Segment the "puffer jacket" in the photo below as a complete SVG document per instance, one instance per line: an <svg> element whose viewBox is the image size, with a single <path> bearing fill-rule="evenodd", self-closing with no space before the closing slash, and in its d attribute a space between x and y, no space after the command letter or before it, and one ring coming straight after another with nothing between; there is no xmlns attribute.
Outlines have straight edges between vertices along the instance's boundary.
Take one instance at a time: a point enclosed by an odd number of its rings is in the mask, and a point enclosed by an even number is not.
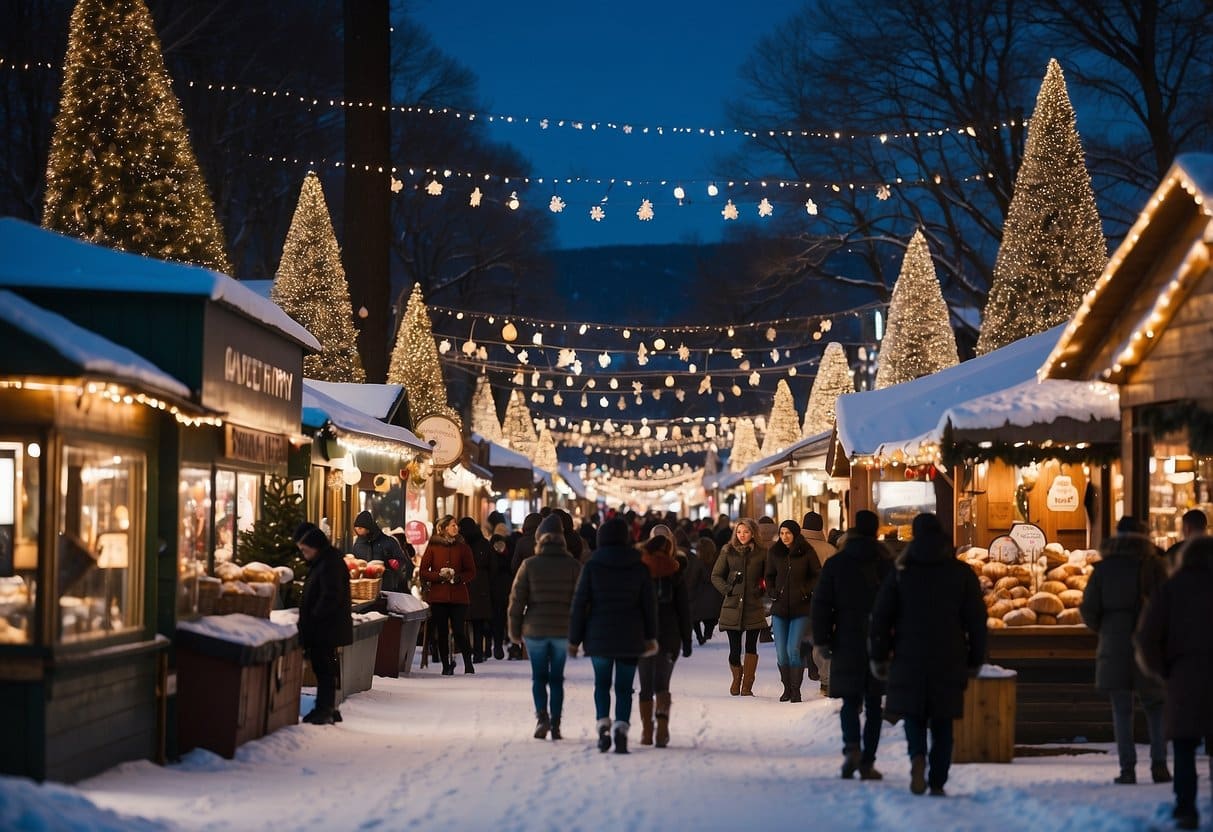
<svg viewBox="0 0 1213 832"><path fill-rule="evenodd" d="M657 608L653 583L637 549L627 544L598 547L584 566L580 575L571 610L568 636L571 645L583 645L586 655L636 660L645 652L647 643L657 639Z"/></svg>
<svg viewBox="0 0 1213 832"><path fill-rule="evenodd" d="M767 551L765 579L768 596L771 600L771 615L787 619L809 616L812 594L821 570L816 554L803 537L796 536L790 548L778 539Z"/></svg>
<svg viewBox="0 0 1213 832"><path fill-rule="evenodd" d="M764 593L762 587L766 565L765 550L753 541L741 547L731 542L727 543L719 553L712 574L712 584L723 597L719 618L719 627L723 630L750 630L761 629L766 626L766 613L764 607Z"/></svg>
<svg viewBox="0 0 1213 832"><path fill-rule="evenodd" d="M580 562L571 556L561 537L553 536L540 545L535 555L522 563L516 576L510 594L508 611L510 639L516 643L523 638L564 638L568 636L571 605L582 568Z"/></svg>
<svg viewBox="0 0 1213 832"><path fill-rule="evenodd" d="M368 529L368 534L361 537L355 536L352 546L352 553L357 557L368 561L379 560L385 565L381 588L385 591L394 592L407 592L413 569L413 563L404 554L396 539L384 534L369 511L363 511L357 517L353 525Z"/></svg>

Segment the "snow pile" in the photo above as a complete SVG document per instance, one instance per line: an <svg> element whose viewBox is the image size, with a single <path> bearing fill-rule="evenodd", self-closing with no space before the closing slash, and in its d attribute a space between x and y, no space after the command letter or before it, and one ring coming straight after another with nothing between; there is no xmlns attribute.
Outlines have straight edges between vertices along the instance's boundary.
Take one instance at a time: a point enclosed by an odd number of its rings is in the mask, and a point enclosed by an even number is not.
<svg viewBox="0 0 1213 832"><path fill-rule="evenodd" d="M986 679L1015 678L1017 675L1016 671L1004 668L1000 666L987 664L983 664L979 670L977 678Z"/></svg>
<svg viewBox="0 0 1213 832"><path fill-rule="evenodd" d="M298 630L294 623L282 623L242 614L204 616L191 621L183 621L178 624L178 629L236 644L252 647L256 647L295 636Z"/></svg>
<svg viewBox="0 0 1213 832"><path fill-rule="evenodd" d="M397 443L417 451L431 453L431 446L406 428L389 424L350 406L321 391L317 385L322 383L306 378L303 383L302 404L302 423L311 427L321 427L328 421L340 430Z"/></svg>
<svg viewBox="0 0 1213 832"><path fill-rule="evenodd" d="M150 832L168 829L168 823L121 815L114 811L98 807L78 790L54 784L37 784L29 780L14 778L0 778L0 828L12 832L79 832L84 829L93 832Z"/></svg>
<svg viewBox="0 0 1213 832"><path fill-rule="evenodd" d="M403 394L403 386L398 384L388 384L328 382L314 379L305 379L305 385L356 410L382 420L387 419Z"/></svg>

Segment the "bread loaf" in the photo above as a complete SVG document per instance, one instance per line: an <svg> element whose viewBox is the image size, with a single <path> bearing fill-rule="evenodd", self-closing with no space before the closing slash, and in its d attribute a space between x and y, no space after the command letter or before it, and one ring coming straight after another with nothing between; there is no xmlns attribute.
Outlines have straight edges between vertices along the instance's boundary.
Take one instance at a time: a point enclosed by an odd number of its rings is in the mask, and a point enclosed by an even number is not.
<svg viewBox="0 0 1213 832"><path fill-rule="evenodd" d="M1007 613L1011 612L1014 608L1011 602L1000 600L989 606L987 611L988 617L1003 619Z"/></svg>
<svg viewBox="0 0 1213 832"><path fill-rule="evenodd" d="M1062 625L1079 625L1083 624L1080 612L1077 608L1070 608L1065 610L1057 616L1058 623Z"/></svg>
<svg viewBox="0 0 1213 832"><path fill-rule="evenodd" d="M982 568L982 574L996 580L1008 576L1008 566L999 562L986 562Z"/></svg>
<svg viewBox="0 0 1213 832"><path fill-rule="evenodd" d="M1024 626L1034 625L1037 621L1037 614L1030 609L1024 608L1011 611L1003 617L1004 623L1009 627Z"/></svg>
<svg viewBox="0 0 1213 832"><path fill-rule="evenodd" d="M1028 604L1029 608L1039 614L1057 615L1065 609L1065 605L1058 596L1052 593L1041 591L1030 597Z"/></svg>
<svg viewBox="0 0 1213 832"><path fill-rule="evenodd" d="M1039 614L1037 617L1037 625L1054 625L1058 623L1058 620L1055 616L1047 614Z"/></svg>
<svg viewBox="0 0 1213 832"><path fill-rule="evenodd" d="M1025 599L1030 597L1032 591L1028 588L1023 586L1016 586L1010 590L1011 597L1014 599Z"/></svg>
<svg viewBox="0 0 1213 832"><path fill-rule="evenodd" d="M1065 583L1067 588L1077 590L1085 590L1087 585L1088 579L1087 575L1075 575L1066 579Z"/></svg>
<svg viewBox="0 0 1213 832"><path fill-rule="evenodd" d="M1077 608L1081 603L1084 595L1083 591L1075 589L1068 589L1058 594L1058 596L1066 608Z"/></svg>
<svg viewBox="0 0 1213 832"><path fill-rule="evenodd" d="M1043 583L1040 587L1040 591L1056 595L1058 595L1067 589L1066 584L1060 581L1049 580Z"/></svg>
<svg viewBox="0 0 1213 832"><path fill-rule="evenodd" d="M996 618L992 617L987 619L987 625L988 629L1004 629L1008 625L1000 618Z"/></svg>

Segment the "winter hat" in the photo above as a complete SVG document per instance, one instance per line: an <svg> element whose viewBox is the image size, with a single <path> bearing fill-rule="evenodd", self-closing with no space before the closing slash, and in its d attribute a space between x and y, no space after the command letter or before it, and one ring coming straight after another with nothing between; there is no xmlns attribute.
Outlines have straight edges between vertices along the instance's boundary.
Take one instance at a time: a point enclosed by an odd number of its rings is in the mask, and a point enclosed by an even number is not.
<svg viewBox="0 0 1213 832"><path fill-rule="evenodd" d="M879 518L877 514L869 510L861 510L857 512L854 526L854 530L860 535L867 537L875 538L878 532L879 526Z"/></svg>
<svg viewBox="0 0 1213 832"><path fill-rule="evenodd" d="M304 545L317 550L323 549L329 546L329 540L325 534L318 528L314 526L306 531L298 541L298 545Z"/></svg>
<svg viewBox="0 0 1213 832"><path fill-rule="evenodd" d="M629 528L627 522L617 517L605 522L599 530L597 536L597 547L620 546L629 544Z"/></svg>
<svg viewBox="0 0 1213 832"><path fill-rule="evenodd" d="M672 531L667 525L659 524L652 527L649 537L655 537L659 536L668 538L672 541L674 538Z"/></svg>
<svg viewBox="0 0 1213 832"><path fill-rule="evenodd" d="M377 530L378 526L375 522L372 513L364 510L357 515L353 524L354 528L363 528L369 530Z"/></svg>
<svg viewBox="0 0 1213 832"><path fill-rule="evenodd" d="M824 527L823 519L821 515L814 511L808 511L803 517L801 526L808 531L822 531Z"/></svg>
<svg viewBox="0 0 1213 832"><path fill-rule="evenodd" d="M524 519L523 525L521 530L523 535L533 535L543 518L536 512L531 512Z"/></svg>
<svg viewBox="0 0 1213 832"><path fill-rule="evenodd" d="M542 520L536 529L534 535L536 542L543 543L545 538L550 537L556 537L563 541L564 535L563 525L560 518L556 515L552 514Z"/></svg>
<svg viewBox="0 0 1213 832"><path fill-rule="evenodd" d="M1140 522L1134 516L1126 515L1121 517L1116 526L1117 533L1138 533L1142 532L1142 527Z"/></svg>
<svg viewBox="0 0 1213 832"><path fill-rule="evenodd" d="M930 537L939 537L943 535L943 529L937 516L933 513L926 512L916 515L912 522L912 534L915 539Z"/></svg>
<svg viewBox="0 0 1213 832"><path fill-rule="evenodd" d="M794 537L799 537L801 533L801 526L793 520L789 519L782 522L779 527L781 529L789 529Z"/></svg>
<svg viewBox="0 0 1213 832"><path fill-rule="evenodd" d="M306 533L311 530L317 528L316 525L310 522L302 522L295 528L292 539L296 543L301 542Z"/></svg>

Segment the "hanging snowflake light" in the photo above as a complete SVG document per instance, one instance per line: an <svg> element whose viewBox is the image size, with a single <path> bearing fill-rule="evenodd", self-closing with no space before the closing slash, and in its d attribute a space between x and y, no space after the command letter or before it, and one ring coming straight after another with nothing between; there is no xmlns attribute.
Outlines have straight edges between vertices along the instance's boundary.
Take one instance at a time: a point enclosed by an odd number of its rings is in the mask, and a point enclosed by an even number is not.
<svg viewBox="0 0 1213 832"><path fill-rule="evenodd" d="M404 188L404 183L392 175L390 182L390 189L392 193L398 193Z"/></svg>
<svg viewBox="0 0 1213 832"><path fill-rule="evenodd" d="M688 347L683 343L678 347L678 356L680 360L685 362L689 360L690 355L690 351Z"/></svg>
<svg viewBox="0 0 1213 832"><path fill-rule="evenodd" d="M517 210L520 206L520 202L518 197L516 191L512 191L506 203L507 206L512 210Z"/></svg>
<svg viewBox="0 0 1213 832"><path fill-rule="evenodd" d="M599 355L597 360L600 367L604 369L610 366L611 360L610 355L605 351Z"/></svg>
<svg viewBox="0 0 1213 832"><path fill-rule="evenodd" d="M479 207L483 198L483 194L477 186L471 193L469 199L469 203L470 207Z"/></svg>
<svg viewBox="0 0 1213 832"><path fill-rule="evenodd" d="M891 194L888 185L881 185L876 192L876 196L878 200L884 201L889 199Z"/></svg>
<svg viewBox="0 0 1213 832"><path fill-rule="evenodd" d="M550 200L549 205L549 210L553 213L559 213L563 212L565 205L564 201L557 195L553 195Z"/></svg>
<svg viewBox="0 0 1213 832"><path fill-rule="evenodd" d="M641 204L636 213L639 220L644 221L651 221L654 215L653 206L650 200L644 199Z"/></svg>
<svg viewBox="0 0 1213 832"><path fill-rule="evenodd" d="M427 184L426 189L427 194L433 196L437 196L441 195L444 187L442 184L435 179Z"/></svg>
<svg viewBox="0 0 1213 832"><path fill-rule="evenodd" d="M648 352L643 342L641 342L637 354L637 361L639 366L645 366L649 361L648 356Z"/></svg>
<svg viewBox="0 0 1213 832"><path fill-rule="evenodd" d="M758 205L758 215L763 218L770 217L773 213L773 206L765 196Z"/></svg>
<svg viewBox="0 0 1213 832"><path fill-rule="evenodd" d="M773 342L777 338L777 333L774 327L768 327L765 333L766 341Z"/></svg>
<svg viewBox="0 0 1213 832"><path fill-rule="evenodd" d="M739 216L738 210L730 198L726 203L721 212L725 220L737 220Z"/></svg>
<svg viewBox="0 0 1213 832"><path fill-rule="evenodd" d="M818 213L818 207L816 203L811 199L806 201L805 206L807 213L811 216L816 216Z"/></svg>
<svg viewBox="0 0 1213 832"><path fill-rule="evenodd" d="M592 220L596 222L601 222L605 216L605 212L601 206L595 205L590 208L589 215Z"/></svg>
<svg viewBox="0 0 1213 832"><path fill-rule="evenodd" d="M674 188L673 193L675 199L679 201L680 204L685 199L686 195L684 188L680 185L679 185Z"/></svg>
<svg viewBox="0 0 1213 832"><path fill-rule="evenodd" d="M760 376L756 369L755 371L752 371L748 378L748 382L750 386L758 386L760 383Z"/></svg>

